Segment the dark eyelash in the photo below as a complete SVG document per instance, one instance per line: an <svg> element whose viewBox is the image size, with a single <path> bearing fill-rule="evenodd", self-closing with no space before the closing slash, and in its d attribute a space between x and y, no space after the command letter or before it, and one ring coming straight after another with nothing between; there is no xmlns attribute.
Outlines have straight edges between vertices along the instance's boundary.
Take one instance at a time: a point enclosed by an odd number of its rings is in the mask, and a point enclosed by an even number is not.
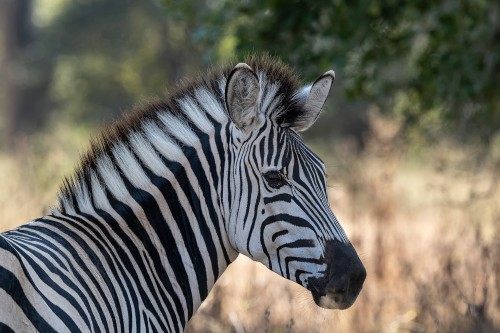
<svg viewBox="0 0 500 333"><path fill-rule="evenodd" d="M264 178L267 182L270 187L275 188L275 189L280 188L288 183L286 176L282 170L271 170L263 174Z"/></svg>

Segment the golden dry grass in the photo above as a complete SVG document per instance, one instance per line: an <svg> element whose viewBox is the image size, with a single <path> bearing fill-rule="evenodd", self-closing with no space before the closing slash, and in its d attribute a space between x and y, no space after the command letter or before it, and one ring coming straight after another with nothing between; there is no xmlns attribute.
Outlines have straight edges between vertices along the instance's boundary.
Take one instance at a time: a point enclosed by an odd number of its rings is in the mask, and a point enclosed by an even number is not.
<svg viewBox="0 0 500 333"><path fill-rule="evenodd" d="M365 153L353 156L349 143L320 143L316 145L329 167L331 187L329 191L332 206L366 265L368 274L362 293L352 308L340 312L317 308L307 291L243 257L238 258L223 275L187 328L187 332L447 332L500 332L500 189L498 177L500 168L500 142L481 155L472 147L460 148L453 145L441 144L422 150L416 155L394 146L389 139L375 136ZM23 152L12 155L0 154L0 230L5 230L42 214L54 200L59 180L76 160L77 150L70 148L80 144L81 139L68 144L67 131L58 130L56 136L64 147L45 151L43 147L55 147L57 143L43 144L28 141Z"/></svg>
<svg viewBox="0 0 500 333"><path fill-rule="evenodd" d="M65 126L64 124L55 124L50 132L41 134L25 139L20 143L17 151L9 153L0 151L0 231L8 230L28 221L41 216L50 210L50 206L55 203L57 192L64 176L71 173L78 159L79 154L90 134L83 128Z"/></svg>

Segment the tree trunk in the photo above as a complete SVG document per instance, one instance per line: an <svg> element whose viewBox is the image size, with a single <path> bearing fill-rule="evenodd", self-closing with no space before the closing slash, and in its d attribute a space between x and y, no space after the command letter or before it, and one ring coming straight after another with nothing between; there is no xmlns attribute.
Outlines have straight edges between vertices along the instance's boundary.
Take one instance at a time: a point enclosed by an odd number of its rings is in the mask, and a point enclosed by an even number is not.
<svg viewBox="0 0 500 333"><path fill-rule="evenodd" d="M46 68L41 68L41 72L33 71L34 66L30 66L30 62L37 57L33 55L34 36L34 30L31 19L32 9L32 0L0 0L0 31L2 40L0 72L2 79L1 85L3 94L0 98L1 106L3 113L3 136L1 146L8 150L13 150L24 141L23 138L29 133L41 127L46 116L46 105L49 76Z"/></svg>

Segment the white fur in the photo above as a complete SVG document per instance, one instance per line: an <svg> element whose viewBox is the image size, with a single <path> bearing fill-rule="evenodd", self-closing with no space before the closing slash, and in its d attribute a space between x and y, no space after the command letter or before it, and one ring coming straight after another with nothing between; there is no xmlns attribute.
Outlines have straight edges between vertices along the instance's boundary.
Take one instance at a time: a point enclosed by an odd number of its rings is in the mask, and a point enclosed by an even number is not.
<svg viewBox="0 0 500 333"><path fill-rule="evenodd" d="M143 129L146 137L153 146L166 158L173 161L177 161L181 159L184 155L181 149L176 142L161 129L155 124L151 122L147 122L143 124Z"/></svg>
<svg viewBox="0 0 500 333"><path fill-rule="evenodd" d="M107 198L103 188L103 184L99 181L98 177L95 171L91 171L91 189L95 207L104 210L109 207L110 207L110 204Z"/></svg>
<svg viewBox="0 0 500 333"><path fill-rule="evenodd" d="M259 79L262 92L266 91L264 100L262 97L263 93L261 94L259 104L261 113L266 113L271 110L274 110L281 101L281 99L276 96L279 87L277 84L268 82L264 73L259 73Z"/></svg>
<svg viewBox="0 0 500 333"><path fill-rule="evenodd" d="M85 182L81 182L76 188L75 195L79 209L83 212L85 213L92 212L93 210L92 202L90 196L90 192Z"/></svg>
<svg viewBox="0 0 500 333"><path fill-rule="evenodd" d="M199 139L186 122L180 119L169 113L163 112L159 114L159 118L162 122L167 133L171 135L176 137L179 141L186 145L193 147L199 143Z"/></svg>
<svg viewBox="0 0 500 333"><path fill-rule="evenodd" d="M165 170L165 166L161 159L151 145L146 139L142 133L136 132L132 132L129 136L131 147L141 160L151 171L157 175L161 175Z"/></svg>
<svg viewBox="0 0 500 333"><path fill-rule="evenodd" d="M228 118L223 105L220 104L213 94L203 88L196 91L195 94L196 97L207 112L209 112L212 117L219 123L223 123L227 122Z"/></svg>
<svg viewBox="0 0 500 333"><path fill-rule="evenodd" d="M138 162L131 152L122 142L117 142L113 147L112 152L115 159L118 165L122 172L132 184L134 187L139 188L146 189L150 181L143 169Z"/></svg>
<svg viewBox="0 0 500 333"><path fill-rule="evenodd" d="M185 110L185 113L195 126L205 133L209 134L213 133L214 129L212 124L207 117L204 111L199 109L199 108L193 99L189 98L184 98L179 101L179 105Z"/></svg>
<svg viewBox="0 0 500 333"><path fill-rule="evenodd" d="M101 178L104 182L106 186L111 192L116 199L123 201L128 198L128 191L119 174L118 170L117 170L109 156L104 154L97 158L97 169L99 173Z"/></svg>

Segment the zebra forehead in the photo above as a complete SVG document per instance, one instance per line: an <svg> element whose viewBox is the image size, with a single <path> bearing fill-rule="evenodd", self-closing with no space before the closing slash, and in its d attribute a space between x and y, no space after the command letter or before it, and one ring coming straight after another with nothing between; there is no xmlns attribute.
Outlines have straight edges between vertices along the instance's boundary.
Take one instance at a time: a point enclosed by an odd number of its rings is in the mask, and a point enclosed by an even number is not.
<svg viewBox="0 0 500 333"><path fill-rule="evenodd" d="M284 167L293 161L298 162L298 165L311 167L315 168L324 175L326 174L325 166L323 160L307 146L299 134L288 128L282 128L278 125L274 124L270 121L266 121L266 128L261 129L260 134L256 137L254 141L259 147L261 155L267 159L267 165L271 166Z"/></svg>

